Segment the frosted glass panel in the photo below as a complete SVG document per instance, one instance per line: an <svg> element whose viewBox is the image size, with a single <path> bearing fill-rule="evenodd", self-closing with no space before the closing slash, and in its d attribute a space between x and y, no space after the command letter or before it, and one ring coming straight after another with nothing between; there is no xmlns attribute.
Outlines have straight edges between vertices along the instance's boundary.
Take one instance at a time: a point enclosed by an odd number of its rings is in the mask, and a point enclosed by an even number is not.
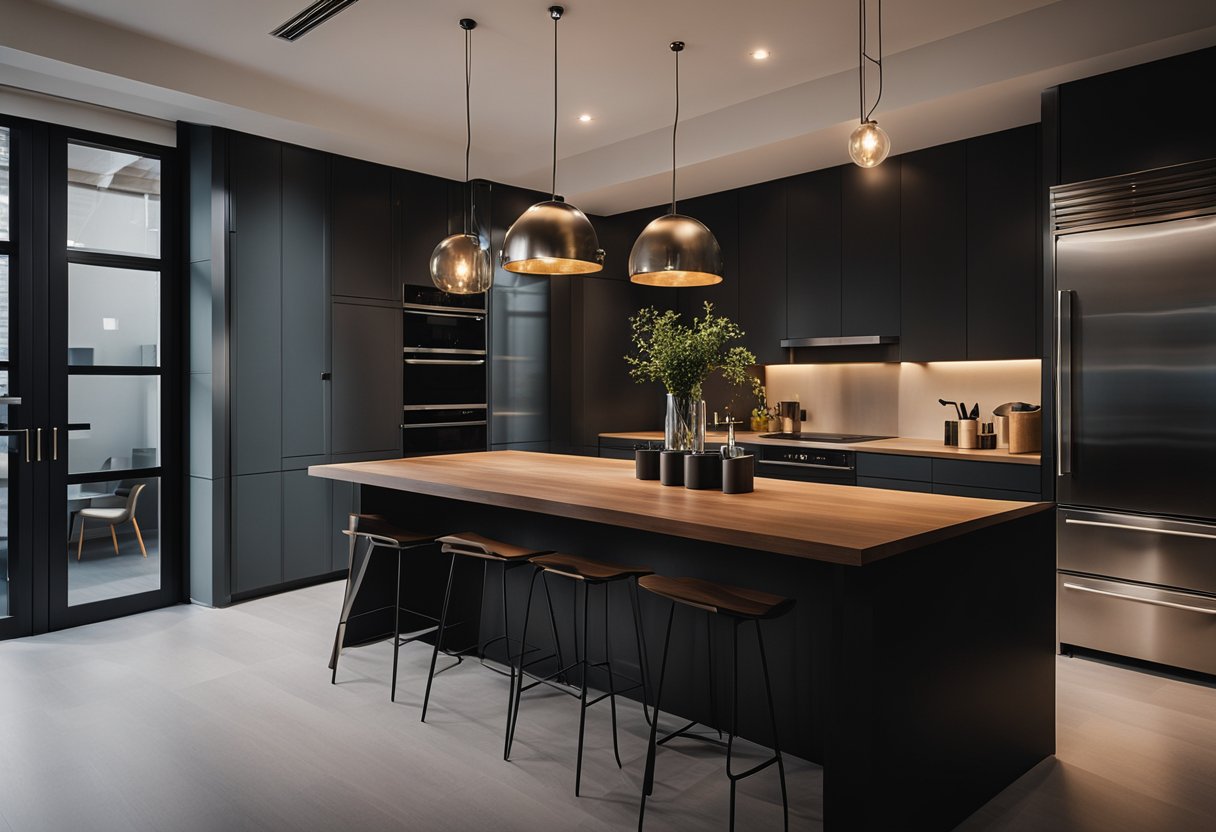
<svg viewBox="0 0 1216 832"><path fill-rule="evenodd" d="M69 379L69 403L68 464L70 473L77 473L154 467L159 465L160 379L154 376L73 375Z"/></svg>
<svg viewBox="0 0 1216 832"><path fill-rule="evenodd" d="M143 366L159 366L160 319L159 272L69 264L68 320L68 364L78 366L98 365Z"/></svg>
<svg viewBox="0 0 1216 832"><path fill-rule="evenodd" d="M152 257L160 256L160 209L161 165L159 160L119 151L76 144L68 144L67 244L68 248Z"/></svg>

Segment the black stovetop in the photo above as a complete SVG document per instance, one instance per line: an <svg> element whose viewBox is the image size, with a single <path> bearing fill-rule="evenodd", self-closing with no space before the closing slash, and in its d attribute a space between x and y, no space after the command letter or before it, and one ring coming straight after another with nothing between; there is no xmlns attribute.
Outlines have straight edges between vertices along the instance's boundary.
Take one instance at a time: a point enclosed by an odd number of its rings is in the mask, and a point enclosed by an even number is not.
<svg viewBox="0 0 1216 832"><path fill-rule="evenodd" d="M763 434L759 438L799 441L850 444L893 438L889 436L802 432L800 433L781 433Z"/></svg>

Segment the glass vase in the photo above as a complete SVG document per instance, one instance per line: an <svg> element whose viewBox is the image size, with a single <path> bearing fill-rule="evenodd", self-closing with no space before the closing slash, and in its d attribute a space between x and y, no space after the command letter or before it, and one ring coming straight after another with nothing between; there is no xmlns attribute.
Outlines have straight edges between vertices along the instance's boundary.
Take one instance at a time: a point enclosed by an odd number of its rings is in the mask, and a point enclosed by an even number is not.
<svg viewBox="0 0 1216 832"><path fill-rule="evenodd" d="M705 404L699 395L679 396L668 394L665 427L665 449L686 451L699 453L704 451L705 431Z"/></svg>

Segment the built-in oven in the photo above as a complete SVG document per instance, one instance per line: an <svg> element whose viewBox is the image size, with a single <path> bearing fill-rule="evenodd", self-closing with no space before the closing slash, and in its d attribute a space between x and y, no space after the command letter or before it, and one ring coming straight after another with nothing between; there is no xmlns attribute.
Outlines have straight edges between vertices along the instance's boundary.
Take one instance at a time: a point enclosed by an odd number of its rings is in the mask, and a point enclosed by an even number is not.
<svg viewBox="0 0 1216 832"><path fill-rule="evenodd" d="M774 478L848 485L856 485L856 473L855 454L851 451L810 448L803 446L783 446L761 445L757 447L757 475Z"/></svg>
<svg viewBox="0 0 1216 832"><path fill-rule="evenodd" d="M403 298L403 395L402 446L405 456L487 449L487 352L485 295L451 295L432 288L406 286Z"/></svg>

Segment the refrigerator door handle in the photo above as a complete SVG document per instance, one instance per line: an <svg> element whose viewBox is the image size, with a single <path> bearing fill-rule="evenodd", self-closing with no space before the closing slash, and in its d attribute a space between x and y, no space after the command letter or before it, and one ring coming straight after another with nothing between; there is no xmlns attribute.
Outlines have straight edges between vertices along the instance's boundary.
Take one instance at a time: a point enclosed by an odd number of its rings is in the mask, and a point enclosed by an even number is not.
<svg viewBox="0 0 1216 832"><path fill-rule="evenodd" d="M1056 472L1059 477L1071 474L1072 447L1072 290L1057 290L1056 297L1056 365L1055 370L1056 392L1055 422L1056 445Z"/></svg>

